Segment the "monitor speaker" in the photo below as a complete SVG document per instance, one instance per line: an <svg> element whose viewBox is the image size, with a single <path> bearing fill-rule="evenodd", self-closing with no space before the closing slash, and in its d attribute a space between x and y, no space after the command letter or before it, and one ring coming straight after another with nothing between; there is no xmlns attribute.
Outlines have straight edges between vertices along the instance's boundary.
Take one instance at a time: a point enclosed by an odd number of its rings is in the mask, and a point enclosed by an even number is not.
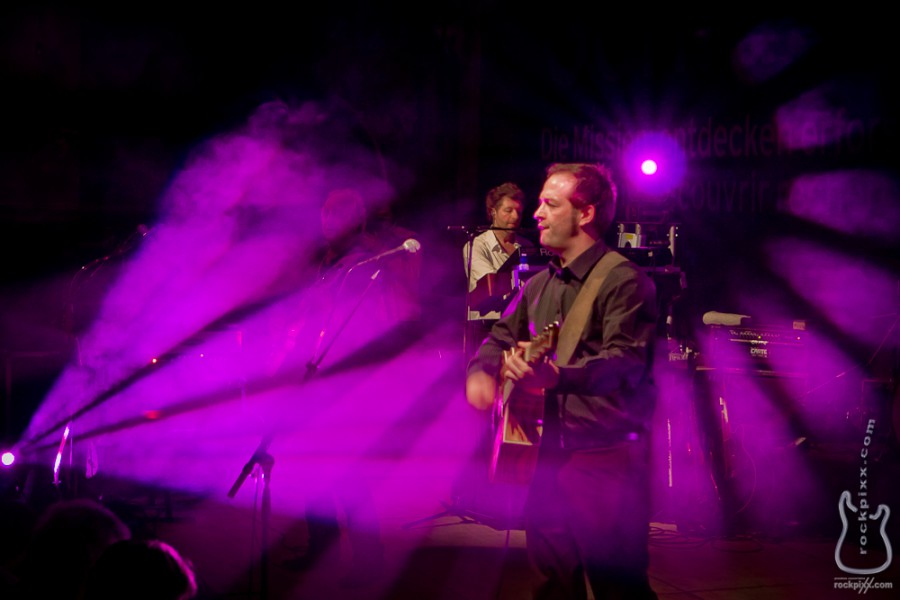
<svg viewBox="0 0 900 600"><path fill-rule="evenodd" d="M711 369L697 371L695 385L695 408L699 446L709 473L709 481L718 504L718 511L723 532L736 534L757 533L780 533L805 527L812 514L833 508L809 464L811 429L805 404L807 381L802 375L744 371L721 371Z"/></svg>

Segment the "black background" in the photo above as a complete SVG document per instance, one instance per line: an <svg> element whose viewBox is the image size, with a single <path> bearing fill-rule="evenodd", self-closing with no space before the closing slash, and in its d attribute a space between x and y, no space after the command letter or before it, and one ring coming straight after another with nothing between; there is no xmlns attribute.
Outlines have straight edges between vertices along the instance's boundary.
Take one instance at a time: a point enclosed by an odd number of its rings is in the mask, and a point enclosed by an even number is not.
<svg viewBox="0 0 900 600"><path fill-rule="evenodd" d="M825 83L831 86L834 104L872 125L872 144L859 153L793 154L787 157L698 160L687 167L691 183L746 179L752 171L783 182L803 174L852 169L878 169L894 181L897 95L892 84L897 34L886 16L861 6L830 13L766 14L739 6L728 16L566 6L531 9L503 2L461 2L421 7L368 3L305 4L290 8L267 3L200 8L185 2L122 6L52 4L6 5L0 17L2 134L0 138L0 216L3 259L0 278L8 297L43 276L70 274L86 262L108 253L158 216L158 200L193 148L207 139L242 125L259 104L278 98L291 102L325 100L340 108L386 165L384 174L396 193L394 211L399 222L421 233L436 281L456 276L462 239L447 232L447 225L481 224L484 193L502 180L516 180L535 203L549 158L542 153L542 132L584 125L667 128L684 127L689 120L734 123L772 120L780 106ZM677 258L690 284L681 305L686 336L706 310L739 310L734 300L743 288L763 286L770 274L759 265L759 247L771 236L797 232L896 271L897 237L835 234L789 217L772 205L751 212L687 205L666 215L681 224L682 254ZM764 78L754 79L741 66L742 43L766 30L780 33L779 41L756 61L778 63L791 41L802 40L805 50ZM634 215L638 196L622 182L620 216ZM2 344L9 351L34 345L6 327ZM815 317L815 308L785 292L800 318ZM458 298L463 286L448 280L445 295ZM853 351L864 359L873 349L864 346Z"/></svg>

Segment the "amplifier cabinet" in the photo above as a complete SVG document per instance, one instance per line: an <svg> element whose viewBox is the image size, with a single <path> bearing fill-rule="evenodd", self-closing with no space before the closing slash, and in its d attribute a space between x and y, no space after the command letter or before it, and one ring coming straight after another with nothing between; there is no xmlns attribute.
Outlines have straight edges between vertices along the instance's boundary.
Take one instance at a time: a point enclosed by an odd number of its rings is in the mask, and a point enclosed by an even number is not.
<svg viewBox="0 0 900 600"><path fill-rule="evenodd" d="M804 327L777 327L710 325L699 357L694 379L695 411L699 440L719 503L725 529L735 532L784 529L787 522L800 522L802 516L784 504L784 495L810 486L799 452L812 435L807 395L809 391L807 333Z"/></svg>
<svg viewBox="0 0 900 600"><path fill-rule="evenodd" d="M805 501L826 496L805 491L814 486L804 465L803 452L812 436L803 400L809 381L801 374L788 374L762 370L715 369L697 368L694 384L698 439L719 504L723 526L728 533L775 533L804 520Z"/></svg>
<svg viewBox="0 0 900 600"><path fill-rule="evenodd" d="M808 358L805 329L780 327L756 327L713 325L709 327L706 347L703 352L705 365L712 368L737 370L752 373L761 372L771 374L797 375L806 373L808 368Z"/></svg>

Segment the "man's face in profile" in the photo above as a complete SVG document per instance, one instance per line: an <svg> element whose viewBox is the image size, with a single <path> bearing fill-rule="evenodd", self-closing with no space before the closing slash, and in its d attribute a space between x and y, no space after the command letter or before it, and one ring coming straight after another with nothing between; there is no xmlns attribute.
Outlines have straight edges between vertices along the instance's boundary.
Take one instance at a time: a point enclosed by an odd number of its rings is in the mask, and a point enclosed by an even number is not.
<svg viewBox="0 0 900 600"><path fill-rule="evenodd" d="M504 196L493 212L493 217L492 226L504 228L517 228L521 225L523 207L521 202L507 196Z"/></svg>

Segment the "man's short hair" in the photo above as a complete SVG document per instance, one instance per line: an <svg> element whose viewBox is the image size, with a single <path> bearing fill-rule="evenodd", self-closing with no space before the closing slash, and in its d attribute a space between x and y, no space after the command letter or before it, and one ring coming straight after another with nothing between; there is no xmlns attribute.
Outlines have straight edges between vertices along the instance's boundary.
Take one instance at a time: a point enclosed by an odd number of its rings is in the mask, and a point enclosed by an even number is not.
<svg viewBox="0 0 900 600"><path fill-rule="evenodd" d="M503 198L508 197L521 203L524 205L525 201L525 195L523 191L517 184L510 182L506 182L493 188L487 193L485 202L486 208L486 213L489 221L493 221L492 212L501 202Z"/></svg>
<svg viewBox="0 0 900 600"><path fill-rule="evenodd" d="M604 165L592 163L552 163L547 170L547 176L562 173L571 173L576 179L576 187L571 199L573 205L577 208L582 208L592 204L595 208L595 229L598 235L603 235L610 226L615 218L617 194L617 188L610 169Z"/></svg>

